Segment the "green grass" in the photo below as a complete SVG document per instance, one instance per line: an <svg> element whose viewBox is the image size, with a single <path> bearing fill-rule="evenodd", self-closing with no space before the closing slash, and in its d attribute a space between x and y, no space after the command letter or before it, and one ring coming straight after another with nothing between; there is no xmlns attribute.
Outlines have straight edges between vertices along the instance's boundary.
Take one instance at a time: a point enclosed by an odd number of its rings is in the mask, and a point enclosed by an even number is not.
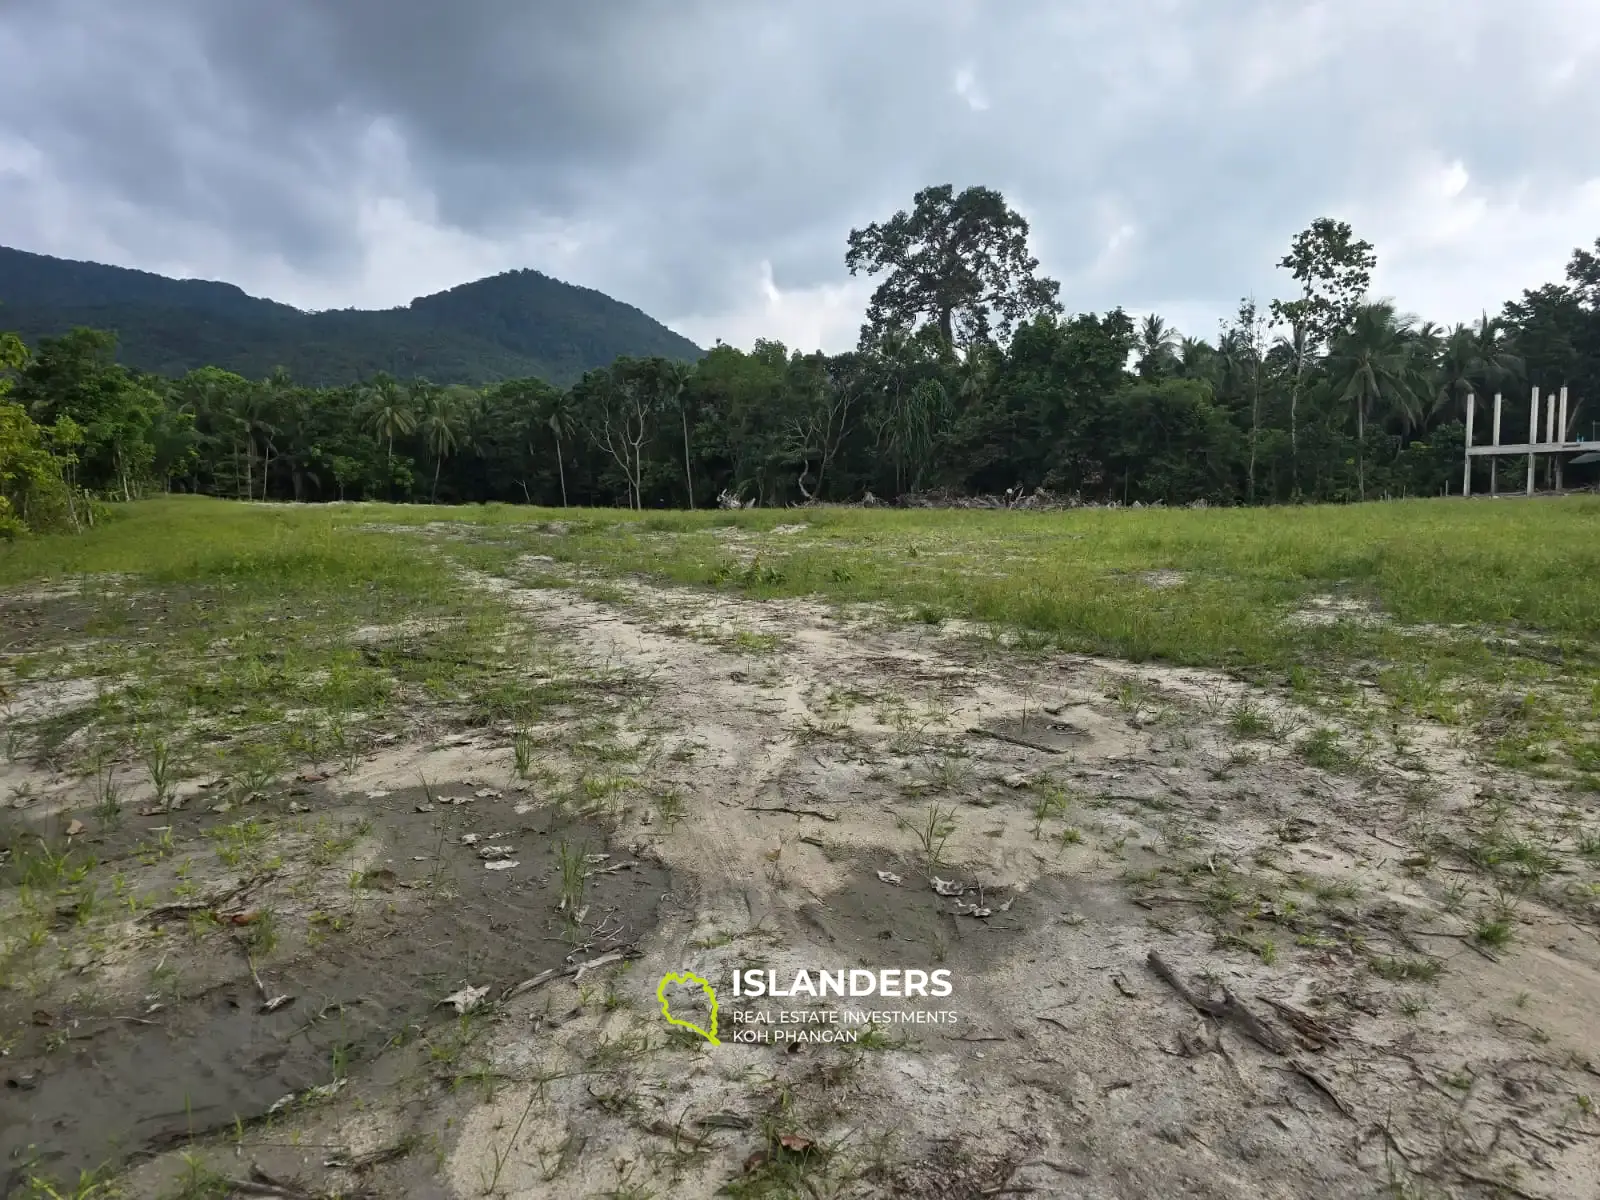
<svg viewBox="0 0 1600 1200"><path fill-rule="evenodd" d="M222 769L240 798L263 789L289 768L350 760L419 703L448 709L474 724L533 719L543 706L571 700L571 682L529 681L527 631L498 600L464 580L458 566L420 540L359 526L375 514L346 509L239 505L186 496L118 507L113 520L83 535L31 539L0 549L0 587L46 583L80 588L58 603L69 624L76 610L83 628L44 628L29 655L31 674L115 679L92 702L53 714L29 730L34 752L50 755L81 730L92 729L96 744L135 756L122 778L144 777L167 793L185 774ZM100 639L91 654L82 650L80 634Z"/></svg>
<svg viewBox="0 0 1600 1200"><path fill-rule="evenodd" d="M116 520L82 536L41 538L0 548L0 585L89 573L130 572L161 581L248 580L270 573L427 592L442 583L380 532L360 531L360 525L465 524L512 551L538 543L559 560L662 574L680 582L748 587L777 594L825 594L839 599L892 601L1094 640L1129 657L1270 657L1287 649L1341 641L1346 635L1315 629L1281 630L1275 618L1311 596L1332 591L1368 600L1399 623L1516 625L1558 638L1589 639L1600 625L1600 548L1590 535L1600 511L1600 499L1469 504L1438 500L1331 507L1217 510L1083 510L1055 513L825 509L803 512L637 514L619 510L547 510L498 505L451 508L363 505L331 507L249 506L205 498L172 497L122 507ZM1131 586L1126 574L1159 568L1183 572L1186 581L1168 589ZM736 567L718 530L747 534L760 561ZM805 533L764 537L776 524L806 523ZM542 536L534 526L562 520L566 533Z"/></svg>
<svg viewBox="0 0 1600 1200"><path fill-rule="evenodd" d="M514 574L518 557L535 552L594 572L642 572L667 581L768 597L807 595L888 605L915 621L930 613L993 624L1061 649L1289 679L1303 690L1325 690L1360 669L1402 710L1456 722L1482 715L1483 689L1532 693L1555 686L1574 692L1577 722L1530 710L1497 734L1500 756L1521 765L1548 762L1551 746L1571 746L1575 762L1599 743L1577 726L1600 717L1600 543L1592 539L1600 498L1469 503L1446 500L1276 509L1019 512L840 509L639 514L618 510L543 510L501 505L448 508L365 505L306 507L246 505L204 498L174 497L124 506L111 522L82 536L42 538L0 548L0 586L110 572L127 572L159 586L242 592L258 600L249 617L276 636L303 618L290 599L309 595L345 615L460 609L462 591L449 562ZM382 686L346 646L321 685L352 706L382 702ZM1315 625L1285 619L1323 594L1360 601L1383 620ZM463 536L412 540L370 526L457 526ZM1137 576L1157 568L1182 575L1175 586L1149 587ZM260 674L222 682L236 693L274 681ZM510 696L483 715L497 717L537 698ZM109 606L102 621L136 621L137 609ZM799 523L806 529L777 535L774 526Z"/></svg>
<svg viewBox="0 0 1600 1200"><path fill-rule="evenodd" d="M472 520L511 553L535 548L560 560L604 569L646 572L678 582L743 590L761 596L817 594L842 601L888 602L916 617L927 610L1046 634L1065 648L1183 664L1283 671L1302 663L1331 667L1359 659L1409 665L1387 685L1421 704L1437 679L1505 671L1523 656L1483 645L1480 627L1540 632L1573 665L1596 666L1589 643L1600 624L1600 550L1587 535L1600 510L1600 501L1578 498L1554 503L1463 504L1428 500L1344 507L1249 510L1087 510L1051 514L827 509L798 513L566 514L566 533L552 536L531 529L555 514L513 509L458 510L445 519ZM1389 619L1381 624L1294 625L1282 619L1315 595L1335 594L1365 601ZM1167 588L1147 587L1131 576L1157 568L1181 572L1184 582ZM803 534L769 535L774 524L806 522ZM738 534L744 564L734 557L730 529ZM1532 657L1531 679L1550 664ZM1413 625L1439 626L1419 635Z"/></svg>

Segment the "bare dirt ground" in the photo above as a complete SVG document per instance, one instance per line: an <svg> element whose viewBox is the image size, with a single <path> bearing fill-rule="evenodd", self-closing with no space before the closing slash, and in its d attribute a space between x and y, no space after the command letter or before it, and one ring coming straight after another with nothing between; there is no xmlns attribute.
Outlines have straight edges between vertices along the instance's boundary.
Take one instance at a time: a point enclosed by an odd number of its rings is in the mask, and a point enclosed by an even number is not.
<svg viewBox="0 0 1600 1200"><path fill-rule="evenodd" d="M1600 1195L1600 907L1592 804L1477 761L1472 742L1431 726L1362 725L1219 675L1023 651L973 628L915 625L799 601L763 603L627 580L554 588L537 559L475 581L598 677L637 685L601 735L555 721L532 732L550 768L519 783L505 730L401 741L324 779L305 779L253 801L274 832L259 838L200 799L100 837L99 855L146 888L204 838L241 841L237 872L217 872L188 908L142 910L67 973L6 997L0 1148L53 1147L74 1167L89 1162L90 1135L110 1128L143 1157L124 1184L132 1195L221 1195L257 1170L256 1194L561 1197L841 1196L1580 1197ZM954 992L940 1001L735 1000L732 972L856 968L948 969ZM954 1024L894 1024L851 1044L735 1042L733 1013L843 1007L954 1010ZM185 985L157 986L144 931L164 920L230 920L267 909L294 942L257 974L245 920L234 957L173 949ZM655 999L663 975L688 970L719 989L721 1045L669 1027ZM64 821L51 778L36 770L33 819Z"/></svg>

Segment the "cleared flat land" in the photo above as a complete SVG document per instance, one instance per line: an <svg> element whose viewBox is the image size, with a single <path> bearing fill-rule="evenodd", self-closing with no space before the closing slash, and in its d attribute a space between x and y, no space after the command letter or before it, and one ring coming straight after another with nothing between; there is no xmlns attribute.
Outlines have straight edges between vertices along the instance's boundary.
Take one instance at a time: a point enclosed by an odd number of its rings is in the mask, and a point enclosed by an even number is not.
<svg viewBox="0 0 1600 1200"><path fill-rule="evenodd" d="M1255 511L895 512L836 509L690 514L147 502L85 536L0 547L0 1183L20 1196L414 1196L1578 1197L1600 1190L1600 538L1600 501L1570 498ZM920 1001L742 1001L727 993L733 971L857 968L948 969L952 995ZM845 1008L952 1010L957 1022L888 1025L849 1042L737 1043L734 1012ZM662 1020L656 984L682 970L718 985L719 1046Z"/></svg>

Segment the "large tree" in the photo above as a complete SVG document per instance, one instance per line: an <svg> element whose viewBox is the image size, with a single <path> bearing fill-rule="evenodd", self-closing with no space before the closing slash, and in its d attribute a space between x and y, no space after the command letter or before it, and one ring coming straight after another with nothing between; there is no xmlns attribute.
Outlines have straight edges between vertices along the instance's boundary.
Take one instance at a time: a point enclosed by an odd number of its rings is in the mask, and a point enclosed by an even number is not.
<svg viewBox="0 0 1600 1200"><path fill-rule="evenodd" d="M1038 274L1039 262L1028 253L1028 222L1007 205L1000 191L972 186L957 195L949 184L918 191L911 212L900 211L887 221L850 231L846 261L850 273L887 274L872 296L862 332L863 347L877 345L888 332L911 333L924 324L932 325L946 350L987 340L996 333L1006 338L1018 322L1043 312L1060 313L1059 283Z"/></svg>
<svg viewBox="0 0 1600 1200"><path fill-rule="evenodd" d="M1292 469L1298 477L1298 405L1314 354L1352 325L1356 310L1364 300L1377 259L1371 243L1355 238L1350 224L1327 217L1318 218L1293 239L1289 253L1278 263L1301 285L1301 296L1289 301L1274 300L1270 307L1273 318L1290 329L1286 344L1293 350L1294 372L1290 401L1290 434Z"/></svg>

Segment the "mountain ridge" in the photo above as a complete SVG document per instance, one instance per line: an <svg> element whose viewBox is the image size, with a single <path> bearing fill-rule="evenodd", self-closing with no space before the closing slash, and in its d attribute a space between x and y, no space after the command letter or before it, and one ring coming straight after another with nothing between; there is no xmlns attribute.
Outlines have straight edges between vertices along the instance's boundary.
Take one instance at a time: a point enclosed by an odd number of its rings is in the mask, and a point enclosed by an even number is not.
<svg viewBox="0 0 1600 1200"><path fill-rule="evenodd" d="M480 384L530 375L564 386L620 357L663 357L692 362L705 352L637 307L525 267L466 282L389 309L336 309L309 311L249 294L228 281L171 278L145 271L0 247L0 330L15 331L31 342L83 325L117 331L120 360L132 368L172 376L210 364L256 379L283 365L298 382L319 386L345 385L384 371L401 378L426 377L438 383Z"/></svg>

